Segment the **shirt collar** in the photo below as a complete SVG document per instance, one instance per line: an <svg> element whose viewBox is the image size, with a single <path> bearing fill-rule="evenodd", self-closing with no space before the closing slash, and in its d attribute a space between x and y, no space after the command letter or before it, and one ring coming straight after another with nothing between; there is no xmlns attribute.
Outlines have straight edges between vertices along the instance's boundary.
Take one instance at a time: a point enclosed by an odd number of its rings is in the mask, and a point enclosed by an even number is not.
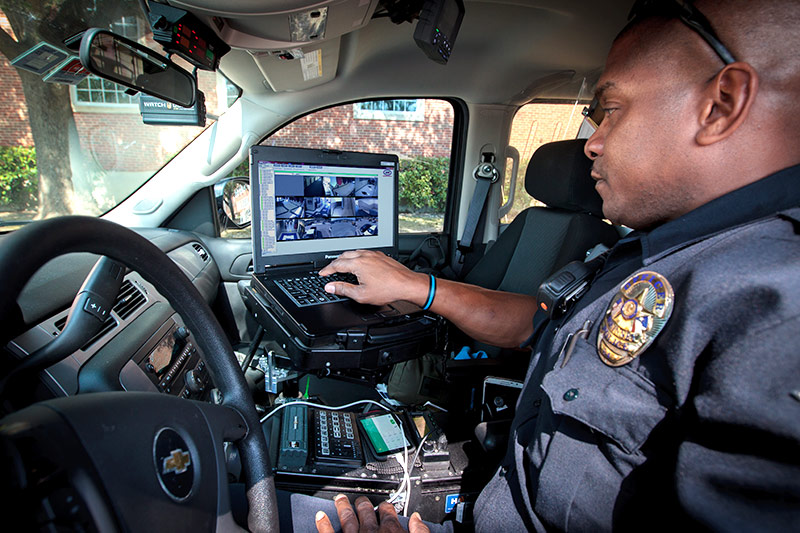
<svg viewBox="0 0 800 533"><path fill-rule="evenodd" d="M630 236L641 240L643 264L648 264L664 253L672 249L714 234L725 229L744 224L796 206L800 205L800 165L795 165L726 194L693 210L676 219L663 224L646 233L635 233Z"/></svg>

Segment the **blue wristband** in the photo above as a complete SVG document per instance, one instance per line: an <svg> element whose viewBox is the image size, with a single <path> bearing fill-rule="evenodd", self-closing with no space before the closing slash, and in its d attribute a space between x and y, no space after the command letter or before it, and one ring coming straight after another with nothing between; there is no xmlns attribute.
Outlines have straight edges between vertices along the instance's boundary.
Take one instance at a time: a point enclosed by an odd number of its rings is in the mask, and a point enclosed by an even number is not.
<svg viewBox="0 0 800 533"><path fill-rule="evenodd" d="M424 310L428 310L431 306L435 297L436 287L435 277L431 274L429 274L430 278L430 285L429 292L427 300L425 304L422 308Z"/></svg>

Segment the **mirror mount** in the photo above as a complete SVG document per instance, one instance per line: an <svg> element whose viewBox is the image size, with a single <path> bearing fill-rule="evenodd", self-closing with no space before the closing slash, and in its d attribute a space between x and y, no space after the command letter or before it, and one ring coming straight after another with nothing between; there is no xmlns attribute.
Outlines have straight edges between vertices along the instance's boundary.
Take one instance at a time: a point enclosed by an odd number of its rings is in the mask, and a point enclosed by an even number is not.
<svg viewBox="0 0 800 533"><path fill-rule="evenodd" d="M197 100L198 90L196 77L174 63L169 59L138 43L100 28L90 28L84 33L81 41L79 57L83 66L93 74L128 88L166 101L184 107L192 107Z"/></svg>

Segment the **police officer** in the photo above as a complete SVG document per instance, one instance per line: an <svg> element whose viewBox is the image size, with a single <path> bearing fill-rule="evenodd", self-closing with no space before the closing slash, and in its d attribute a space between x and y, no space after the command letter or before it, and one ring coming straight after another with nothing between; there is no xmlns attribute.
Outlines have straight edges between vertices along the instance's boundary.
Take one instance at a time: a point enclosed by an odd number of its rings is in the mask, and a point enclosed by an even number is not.
<svg viewBox="0 0 800 533"><path fill-rule="evenodd" d="M585 147L607 219L636 229L611 250L587 294L560 318L532 320L538 304L531 296L501 293L440 279L433 293L428 277L408 270L381 254L365 251L347 252L320 273L353 272L361 284L330 283L325 289L367 303L382 304L402 298L439 312L479 342L513 347L533 336L533 356L512 428L508 454L475 505L475 528L480 531L647 529L685 521L716 529L800 530L800 358L795 347L800 329L800 109L800 7L796 1L706 1L694 3L639 1L630 23L614 42L595 93L605 117ZM377 529L376 517L363 499L357 500L357 517L346 498L337 498L336 508L344 528L358 528L358 518ZM383 530L399 528L391 508L384 506L380 517ZM318 512L316 525L321 532L331 528L327 515ZM412 532L427 530L417 515L408 524Z"/></svg>

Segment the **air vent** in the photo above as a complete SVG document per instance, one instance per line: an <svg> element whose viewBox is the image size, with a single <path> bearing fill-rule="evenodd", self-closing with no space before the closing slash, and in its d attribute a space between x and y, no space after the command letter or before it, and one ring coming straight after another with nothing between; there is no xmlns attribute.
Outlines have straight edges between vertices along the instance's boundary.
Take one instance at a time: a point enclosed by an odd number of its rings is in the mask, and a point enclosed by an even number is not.
<svg viewBox="0 0 800 533"><path fill-rule="evenodd" d="M207 262L209 257L207 252L206 251L201 245L197 243L193 243L192 246L198 254L199 256L203 261L203 262Z"/></svg>
<svg viewBox="0 0 800 533"><path fill-rule="evenodd" d="M109 316L104 323L99 332L92 337L84 346L82 346L81 350L86 351L91 345L117 326L117 322L113 317Z"/></svg>
<svg viewBox="0 0 800 533"><path fill-rule="evenodd" d="M110 314L99 331L86 343L81 348L82 351L86 351L90 346L104 335L116 327L118 323ZM59 333L62 331L66 323L67 317L63 317L54 323Z"/></svg>
<svg viewBox="0 0 800 533"><path fill-rule="evenodd" d="M146 298L142 292L132 283L128 280L125 280L122 285L113 308L113 311L117 313L121 319L125 319L142 306L146 302Z"/></svg>

